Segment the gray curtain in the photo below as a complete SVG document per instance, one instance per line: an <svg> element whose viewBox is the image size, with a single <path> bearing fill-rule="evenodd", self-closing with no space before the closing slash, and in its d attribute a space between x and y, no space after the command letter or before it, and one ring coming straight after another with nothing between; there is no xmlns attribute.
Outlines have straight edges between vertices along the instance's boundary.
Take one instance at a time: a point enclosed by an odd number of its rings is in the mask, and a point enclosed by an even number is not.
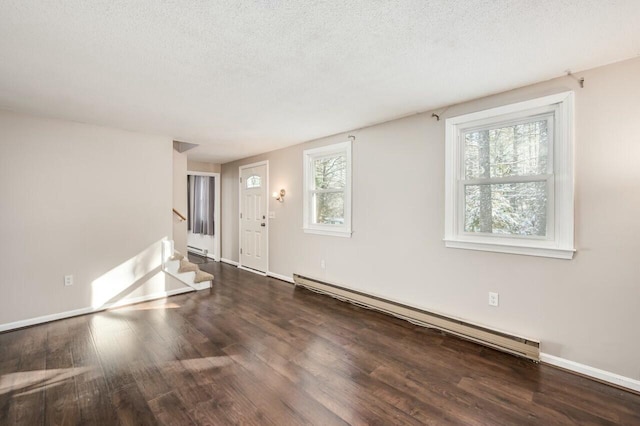
<svg viewBox="0 0 640 426"><path fill-rule="evenodd" d="M210 235L214 235L214 216L215 192L214 177L188 175L188 228L192 233Z"/></svg>

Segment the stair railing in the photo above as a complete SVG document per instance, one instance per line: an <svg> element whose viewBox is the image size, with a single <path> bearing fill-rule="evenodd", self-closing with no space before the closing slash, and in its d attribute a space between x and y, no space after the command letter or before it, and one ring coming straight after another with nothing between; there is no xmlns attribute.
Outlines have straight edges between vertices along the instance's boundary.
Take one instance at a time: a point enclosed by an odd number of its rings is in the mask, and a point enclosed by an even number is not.
<svg viewBox="0 0 640 426"><path fill-rule="evenodd" d="M180 221L186 221L187 219L186 217L174 208L172 209L173 213L177 215L179 217Z"/></svg>

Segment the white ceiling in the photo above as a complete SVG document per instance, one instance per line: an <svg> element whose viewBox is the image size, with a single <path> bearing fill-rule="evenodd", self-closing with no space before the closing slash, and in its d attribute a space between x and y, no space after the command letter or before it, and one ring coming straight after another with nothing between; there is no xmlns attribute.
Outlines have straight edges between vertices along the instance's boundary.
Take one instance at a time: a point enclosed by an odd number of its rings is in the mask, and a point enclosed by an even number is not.
<svg viewBox="0 0 640 426"><path fill-rule="evenodd" d="M0 107L37 114L169 136L202 145L189 153L191 159L224 162L401 116L447 105L562 75L565 69L582 70L640 55L640 0L567 0L337 0L333 1L221 0L202 1L112 0L1 0L0 5Z"/></svg>

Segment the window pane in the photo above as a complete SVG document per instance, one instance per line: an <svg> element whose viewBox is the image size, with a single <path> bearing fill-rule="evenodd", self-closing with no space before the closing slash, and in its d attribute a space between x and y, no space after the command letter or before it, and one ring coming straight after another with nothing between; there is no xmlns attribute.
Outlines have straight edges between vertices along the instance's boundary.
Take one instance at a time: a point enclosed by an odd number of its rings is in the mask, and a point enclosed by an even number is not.
<svg viewBox="0 0 640 426"><path fill-rule="evenodd" d="M314 217L313 222L317 224L327 224L344 225L344 193L339 192L337 193L316 193L313 197L313 205Z"/></svg>
<svg viewBox="0 0 640 426"><path fill-rule="evenodd" d="M261 186L261 177L257 175L252 175L246 179L246 188L257 188Z"/></svg>
<svg viewBox="0 0 640 426"><path fill-rule="evenodd" d="M335 156L313 159L313 168L315 189L341 189L345 187L346 179L346 155L337 155Z"/></svg>
<svg viewBox="0 0 640 426"><path fill-rule="evenodd" d="M547 118L522 124L513 125L487 130L469 132L464 134L465 142L465 177L468 179L547 174L549 139L550 138Z"/></svg>
<svg viewBox="0 0 640 426"><path fill-rule="evenodd" d="M465 185L465 232L538 236L545 236L547 224L547 198L546 181L536 182L483 185Z"/></svg>

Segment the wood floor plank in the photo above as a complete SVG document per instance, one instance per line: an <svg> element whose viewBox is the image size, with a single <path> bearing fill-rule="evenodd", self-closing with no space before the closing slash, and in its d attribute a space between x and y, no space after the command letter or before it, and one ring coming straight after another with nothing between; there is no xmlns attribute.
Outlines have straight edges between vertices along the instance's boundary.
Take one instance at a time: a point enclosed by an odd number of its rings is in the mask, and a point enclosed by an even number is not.
<svg viewBox="0 0 640 426"><path fill-rule="evenodd" d="M115 392L123 388L135 384L135 379L129 367L129 363L134 362L137 358L135 354L139 352L139 350L134 343L135 337L131 338L132 330L116 330L108 333L104 333L98 338L94 337L96 348L104 374L104 377L110 392ZM127 336L122 339L116 334L123 333Z"/></svg>
<svg viewBox="0 0 640 426"><path fill-rule="evenodd" d="M9 379L12 383L11 389L9 393L10 397L9 404L5 419L7 424L16 425L40 425L45 423L45 409L44 386L46 379L46 351L42 350L35 352L25 352L21 358L18 367L18 371L9 374ZM2 375L4 380L7 375ZM43 348L47 345L43 342Z"/></svg>
<svg viewBox="0 0 640 426"><path fill-rule="evenodd" d="M87 317L77 317L86 321L76 323L70 330L71 338L69 347L73 361L74 368L87 371L83 374L78 374L74 376L82 424L116 424L117 420L111 398L104 395L111 395L105 378L104 372L98 356Z"/></svg>
<svg viewBox="0 0 640 426"><path fill-rule="evenodd" d="M188 410L174 392L170 392L149 401L149 407L154 413L159 423L165 425L191 425L195 423L188 414Z"/></svg>
<svg viewBox="0 0 640 426"><path fill-rule="evenodd" d="M45 416L48 423L58 425L74 425L79 423L81 419L81 414L80 407L78 403L78 396L75 379L76 375L85 373L84 369L78 369L74 368L72 356L68 344L68 334L64 334L64 338L60 336L54 345L49 346L49 348L58 348L53 350L48 349L46 357L46 368L45 375L47 379L44 385L45 393Z"/></svg>
<svg viewBox="0 0 640 426"><path fill-rule="evenodd" d="M119 423L123 425L152 425L158 422L137 386L135 384L131 384L118 388L111 396L112 403Z"/></svg>
<svg viewBox="0 0 640 426"><path fill-rule="evenodd" d="M112 404L111 394L105 379L100 372L99 374L87 376L80 378L76 378L76 384L78 395L78 403L80 408L82 423L87 424L117 424L116 407Z"/></svg>
<svg viewBox="0 0 640 426"><path fill-rule="evenodd" d="M235 362L242 366L260 386L258 392L259 406L272 407L277 406L290 417L288 421L293 423L310 424L315 423L327 425L334 424L345 424L341 419L301 389L296 388L288 378L279 374L252 352L237 343L224 349Z"/></svg>
<svg viewBox="0 0 640 426"><path fill-rule="evenodd" d="M467 425L562 424L606 425L611 424L640 424L640 396L422 327L226 265L208 261L201 267L216 277L211 289L0 334L0 425L76 424L197 425L243 424L256 425L313 424L333 425L354 424L463 424Z"/></svg>

